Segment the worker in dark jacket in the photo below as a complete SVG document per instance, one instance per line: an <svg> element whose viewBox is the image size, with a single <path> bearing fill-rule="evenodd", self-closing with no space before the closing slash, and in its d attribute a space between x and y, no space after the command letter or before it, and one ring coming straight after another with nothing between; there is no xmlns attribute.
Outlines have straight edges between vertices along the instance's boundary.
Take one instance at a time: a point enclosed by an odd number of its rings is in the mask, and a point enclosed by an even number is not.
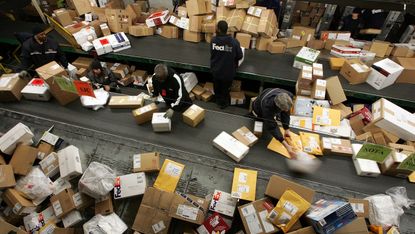
<svg viewBox="0 0 415 234"><path fill-rule="evenodd" d="M117 79L113 73L112 71L107 68L102 67L102 66L100 62L101 61L95 60L91 63L90 68L87 77L91 82L94 88L96 89L103 88L107 91L118 92L120 92L120 89L117 83Z"/></svg>
<svg viewBox="0 0 415 234"><path fill-rule="evenodd" d="M361 14L362 10L359 8L355 8L352 13L352 14L345 17L343 19L339 28L339 30L343 31L347 31L351 32L351 37L353 38L357 38L358 35L363 26L363 22Z"/></svg>
<svg viewBox="0 0 415 234"><path fill-rule="evenodd" d="M67 60L64 54L60 51L58 43L54 40L48 37L41 26L37 26L32 29L33 36L28 39L22 44L21 55L21 65L19 70L27 70L30 66L34 65L34 69L42 66L50 62L55 61L61 64L65 68L67 68L68 64Z"/></svg>
<svg viewBox="0 0 415 234"><path fill-rule="evenodd" d="M228 25L225 21L219 21L217 25L217 35L212 39L211 46L211 65L210 67L213 78L214 84L214 89L216 102L221 109L225 108L229 105L230 99L229 93L232 82L236 74L236 70L238 66L238 61L243 58L243 54L240 45L240 43L229 35L227 35Z"/></svg>
<svg viewBox="0 0 415 234"><path fill-rule="evenodd" d="M290 111L293 103L292 99L294 95L288 91L282 89L276 88L269 88L262 91L259 95L255 100L252 107L253 109L252 114L256 117L264 121L265 127L271 132L272 136L281 142L285 147L291 156L295 158L295 154L292 148L285 139L285 138L290 136L289 126L290 120ZM285 131L284 136L281 132L276 121L276 120L280 120Z"/></svg>
<svg viewBox="0 0 415 234"><path fill-rule="evenodd" d="M154 69L154 72L152 82L154 91L153 92L153 97L157 97L161 95L167 106L169 108L166 112L165 117L172 118L174 111L184 112L184 111L193 104L186 89L182 77L178 74L171 68L164 64L157 64Z"/></svg>

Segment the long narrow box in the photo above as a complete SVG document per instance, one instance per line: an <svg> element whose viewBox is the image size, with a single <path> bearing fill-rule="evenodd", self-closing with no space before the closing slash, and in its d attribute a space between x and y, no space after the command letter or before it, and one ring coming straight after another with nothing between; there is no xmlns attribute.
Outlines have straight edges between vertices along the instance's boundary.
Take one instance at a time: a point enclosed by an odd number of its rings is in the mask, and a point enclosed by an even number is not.
<svg viewBox="0 0 415 234"><path fill-rule="evenodd" d="M213 145L237 162L241 161L246 155L249 151L249 147L245 145L227 133L223 131L213 140Z"/></svg>

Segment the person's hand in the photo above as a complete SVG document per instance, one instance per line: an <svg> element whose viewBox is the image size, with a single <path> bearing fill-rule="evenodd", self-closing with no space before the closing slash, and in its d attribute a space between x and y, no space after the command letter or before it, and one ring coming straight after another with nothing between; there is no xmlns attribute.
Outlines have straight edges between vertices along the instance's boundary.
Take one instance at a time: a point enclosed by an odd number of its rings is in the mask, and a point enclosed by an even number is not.
<svg viewBox="0 0 415 234"><path fill-rule="evenodd" d="M174 110L170 108L166 111L166 112L164 116L164 118L168 118L171 119L174 113Z"/></svg>
<svg viewBox="0 0 415 234"><path fill-rule="evenodd" d="M284 134L284 138L291 138L291 133L289 129L286 129Z"/></svg>
<svg viewBox="0 0 415 234"><path fill-rule="evenodd" d="M19 78L27 80L30 80L31 78L30 74L26 71L24 70L22 71L18 74Z"/></svg>
<svg viewBox="0 0 415 234"><path fill-rule="evenodd" d="M110 86L108 85L104 85L105 92L106 91L110 91Z"/></svg>
<svg viewBox="0 0 415 234"><path fill-rule="evenodd" d="M285 141L283 141L283 144L286 149L288 152L291 158L292 159L296 159L296 153L291 145L290 145Z"/></svg>

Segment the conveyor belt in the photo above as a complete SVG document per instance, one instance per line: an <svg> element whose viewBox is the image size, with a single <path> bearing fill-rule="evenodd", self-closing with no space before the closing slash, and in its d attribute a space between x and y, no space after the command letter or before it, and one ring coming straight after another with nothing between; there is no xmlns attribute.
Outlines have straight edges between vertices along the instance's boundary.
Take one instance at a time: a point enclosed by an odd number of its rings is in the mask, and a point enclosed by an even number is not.
<svg viewBox="0 0 415 234"><path fill-rule="evenodd" d="M252 128L254 121L243 117L220 112L207 111L206 118L196 129L186 125L181 121L181 116L177 113L173 116L172 133L153 133L151 124L137 125L134 120L130 110L112 110L108 108L94 112L81 106L79 102L75 102L65 107L60 106L54 102L38 102L23 100L19 103L0 103L0 108L15 111L91 129L154 144L172 148L220 160L232 162L232 160L213 146L212 141L221 131L232 132L243 125ZM360 177L356 174L351 158L336 156L323 156L323 166L314 175L304 176L307 180L368 194L381 193L393 186L406 186L410 197L415 197L414 185L404 179L385 176L374 178ZM264 170L286 174L290 174L286 166L284 157L265 149L270 139L270 135L266 134L250 151L246 157L240 162L238 166L248 166Z"/></svg>

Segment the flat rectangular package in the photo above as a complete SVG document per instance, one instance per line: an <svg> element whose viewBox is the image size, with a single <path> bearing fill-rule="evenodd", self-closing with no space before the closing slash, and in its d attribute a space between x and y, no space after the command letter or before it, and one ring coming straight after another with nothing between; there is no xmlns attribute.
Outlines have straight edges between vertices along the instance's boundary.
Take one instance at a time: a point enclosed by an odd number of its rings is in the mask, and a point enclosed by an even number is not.
<svg viewBox="0 0 415 234"><path fill-rule="evenodd" d="M258 172L257 171L239 168L234 168L234 173L232 185L231 196L235 198L250 201L254 201L256 198L256 192L257 176Z"/></svg>
<svg viewBox="0 0 415 234"><path fill-rule="evenodd" d="M269 211L273 209L276 205L268 198L263 198L252 202L238 207L238 210L244 227L247 234L261 234L276 233L279 229L271 223L267 218Z"/></svg>
<svg viewBox="0 0 415 234"><path fill-rule="evenodd" d="M378 90L380 90L389 86L393 85L400 75L404 69L404 68L395 62L389 59L384 59L382 60L377 62L373 64L371 68L371 72L368 77L366 81L367 83L373 87Z"/></svg>
<svg viewBox="0 0 415 234"><path fill-rule="evenodd" d="M111 96L111 98L108 104L109 107L112 108L139 108L143 106L144 104L144 98L139 96Z"/></svg>
<svg viewBox="0 0 415 234"><path fill-rule="evenodd" d="M213 194L211 202L209 208L210 211L216 212L222 214L226 216L233 217L234 215L234 211L235 211L238 200L238 199L232 197L231 194L219 190L215 190Z"/></svg>
<svg viewBox="0 0 415 234"><path fill-rule="evenodd" d="M238 140L244 144L249 147L252 147L258 140L258 139L247 127L243 126L232 133L233 136Z"/></svg>
<svg viewBox="0 0 415 234"><path fill-rule="evenodd" d="M78 148L72 145L69 146L57 152L58 154L59 166L60 174L62 178L71 179L83 174L81 160L79 150Z"/></svg>
<svg viewBox="0 0 415 234"><path fill-rule="evenodd" d="M21 92L24 88L26 86L27 82L26 80L20 78L17 73L13 73L15 74L5 74L1 75L0 80L0 102L19 101L21 101L20 100L22 96Z"/></svg>
<svg viewBox="0 0 415 234"><path fill-rule="evenodd" d="M147 184L146 177L143 171L138 173L135 173L124 175L117 177L116 176L114 187L114 199L121 199L144 194Z"/></svg>
<svg viewBox="0 0 415 234"><path fill-rule="evenodd" d="M341 103L347 100L347 99L342 86L338 77L337 76L333 76L326 79L326 91L330 100L333 106Z"/></svg>
<svg viewBox="0 0 415 234"><path fill-rule="evenodd" d="M194 104L188 108L183 114L183 122L193 127L195 127L201 123L205 117L205 109L202 108Z"/></svg>
<svg viewBox="0 0 415 234"><path fill-rule="evenodd" d="M145 153L137 154L133 155L133 172L156 172L160 170L160 153L158 152L152 152L150 153Z"/></svg>
<svg viewBox="0 0 415 234"><path fill-rule="evenodd" d="M220 150L237 162L241 161L246 155L249 151L249 147L245 145L227 133L225 132L221 132L213 141L213 145Z"/></svg>
<svg viewBox="0 0 415 234"><path fill-rule="evenodd" d="M165 159L165 160L160 171L158 176L155 181L153 186L158 189L168 192L174 192L180 179L185 167L185 165L176 162L168 159Z"/></svg>

